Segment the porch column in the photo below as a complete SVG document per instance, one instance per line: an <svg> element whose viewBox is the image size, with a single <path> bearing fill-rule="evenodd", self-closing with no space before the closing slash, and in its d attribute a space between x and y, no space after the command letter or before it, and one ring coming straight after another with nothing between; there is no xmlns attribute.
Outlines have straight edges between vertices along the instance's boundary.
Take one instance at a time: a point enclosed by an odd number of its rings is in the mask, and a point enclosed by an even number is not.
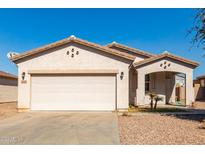
<svg viewBox="0 0 205 154"><path fill-rule="evenodd" d="M136 96L135 105L142 105L144 104L145 92L145 74L142 72L138 71L137 74L137 83Z"/></svg>
<svg viewBox="0 0 205 154"><path fill-rule="evenodd" d="M188 73L186 73L186 106L190 106L193 104L191 103L195 101L194 96L193 80L193 71L192 71Z"/></svg>

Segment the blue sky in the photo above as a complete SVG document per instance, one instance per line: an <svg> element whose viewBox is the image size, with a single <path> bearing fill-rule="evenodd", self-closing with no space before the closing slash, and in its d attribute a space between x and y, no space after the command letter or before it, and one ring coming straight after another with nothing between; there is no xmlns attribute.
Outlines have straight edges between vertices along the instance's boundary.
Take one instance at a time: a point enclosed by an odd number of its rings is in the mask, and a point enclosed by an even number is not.
<svg viewBox="0 0 205 154"><path fill-rule="evenodd" d="M200 48L189 48L193 45L190 42L191 37L186 37L188 30L193 26L193 19L196 12L194 9L0 9L0 70L1 70L16 74L17 72L17 67L9 61L6 55L9 51L21 52L47 44L67 37L73 35L86 40L104 45L114 41L154 53L160 53L166 50L177 55L200 62L201 66L196 69L194 73L194 76L205 74L205 59L201 57L205 52Z"/></svg>

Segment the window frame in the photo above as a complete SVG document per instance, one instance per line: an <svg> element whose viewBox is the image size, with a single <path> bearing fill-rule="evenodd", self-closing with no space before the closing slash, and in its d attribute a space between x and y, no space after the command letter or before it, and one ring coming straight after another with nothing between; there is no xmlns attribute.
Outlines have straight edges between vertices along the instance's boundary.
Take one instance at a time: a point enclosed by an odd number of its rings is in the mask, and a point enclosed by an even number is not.
<svg viewBox="0 0 205 154"><path fill-rule="evenodd" d="M148 75L145 75L145 93L151 92L150 91L150 85L151 81L150 78L150 74L146 74Z"/></svg>

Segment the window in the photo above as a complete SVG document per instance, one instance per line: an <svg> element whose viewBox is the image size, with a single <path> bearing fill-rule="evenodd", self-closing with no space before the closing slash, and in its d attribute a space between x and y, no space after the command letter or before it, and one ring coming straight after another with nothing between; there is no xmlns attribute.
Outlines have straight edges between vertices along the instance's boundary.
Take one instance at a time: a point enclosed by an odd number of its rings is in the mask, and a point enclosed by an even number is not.
<svg viewBox="0 0 205 154"><path fill-rule="evenodd" d="M155 84L156 74L152 74L151 79L151 83L152 89L155 89Z"/></svg>
<svg viewBox="0 0 205 154"><path fill-rule="evenodd" d="M150 90L150 75L149 74L145 76L145 92L149 92Z"/></svg>

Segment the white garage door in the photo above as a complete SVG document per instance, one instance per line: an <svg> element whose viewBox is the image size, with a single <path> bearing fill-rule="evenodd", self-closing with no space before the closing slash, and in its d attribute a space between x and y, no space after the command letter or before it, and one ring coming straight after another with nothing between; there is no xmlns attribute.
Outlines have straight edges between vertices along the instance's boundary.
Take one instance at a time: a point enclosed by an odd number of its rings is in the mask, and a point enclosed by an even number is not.
<svg viewBox="0 0 205 154"><path fill-rule="evenodd" d="M34 110L115 110L115 97L116 95L115 76L101 76L97 75L93 76L85 76L87 75L79 76L70 75L64 76L36 75L32 76L31 93L31 109Z"/></svg>

